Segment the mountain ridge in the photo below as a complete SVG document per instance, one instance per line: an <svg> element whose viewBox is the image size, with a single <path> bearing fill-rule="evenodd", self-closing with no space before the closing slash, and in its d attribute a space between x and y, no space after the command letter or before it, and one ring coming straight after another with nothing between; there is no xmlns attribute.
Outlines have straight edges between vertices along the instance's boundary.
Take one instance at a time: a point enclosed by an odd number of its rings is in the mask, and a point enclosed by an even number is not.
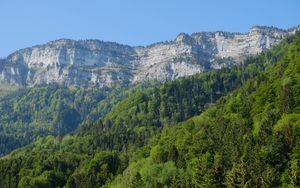
<svg viewBox="0 0 300 188"><path fill-rule="evenodd" d="M42 138L5 156L0 158L0 187L186 187L299 187L300 125L300 94L300 63L300 31L265 52L250 58L243 65L217 70L213 70L187 78L183 78L144 90L138 90L117 104L113 106L111 111L103 118L96 122L83 124L78 131L69 135L56 137L50 136Z"/></svg>
<svg viewBox="0 0 300 188"><path fill-rule="evenodd" d="M228 67L239 63L247 57L261 52L280 42L284 38L299 30L299 26L286 30L274 27L258 26L254 26L246 33L237 33L220 31L212 32L198 32L190 34L180 33L174 40L165 42L160 42L145 46L131 46L114 42L110 42L93 39L83 40L61 39L55 40L44 44L22 49L11 54L5 59L0 61L0 83L4 83L31 86L52 83L56 83L68 86L108 86L116 84L128 85L150 80L173 80L178 78L193 75L211 69L218 69L224 67Z"/></svg>

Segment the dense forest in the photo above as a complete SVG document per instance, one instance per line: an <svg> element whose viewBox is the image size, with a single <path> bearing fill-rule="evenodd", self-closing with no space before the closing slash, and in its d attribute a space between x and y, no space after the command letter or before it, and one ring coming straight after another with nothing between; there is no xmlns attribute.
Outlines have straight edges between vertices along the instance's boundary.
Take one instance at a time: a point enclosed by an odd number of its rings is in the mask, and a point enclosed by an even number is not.
<svg viewBox="0 0 300 188"><path fill-rule="evenodd" d="M13 134L21 135L24 131L16 132L23 124L35 131L54 131L53 134L42 134L36 141L1 158L0 163L0 187L201 187L300 187L300 33L296 33L270 50L249 59L237 66L210 71L193 76L162 84L153 84L129 91L122 89L118 91L87 91L83 89L65 91L58 86L49 86L31 90L13 97L5 95L10 100L1 100L1 111L7 109L0 117L9 123L1 125L3 130L14 130L3 132L8 135ZM10 111L21 113L13 119L6 119ZM70 117L60 118L65 110ZM102 102L107 99L114 99L113 102ZM3 103L15 98L16 102ZM9 127L10 122L16 122L15 126ZM59 106L69 106L61 111ZM34 91L37 95L29 94ZM30 112L29 107L35 109ZM78 130L74 131L79 126Z"/></svg>
<svg viewBox="0 0 300 188"><path fill-rule="evenodd" d="M39 137L43 137L48 135L61 136L75 131L82 122L92 122L102 117L110 111L111 107L125 97L138 90L149 87L158 83L143 83L130 88L125 86L120 86L97 88L68 88L54 84L33 87L31 88L12 88L8 86L2 87L0 91L0 156L6 154L14 149L18 148L32 142Z"/></svg>

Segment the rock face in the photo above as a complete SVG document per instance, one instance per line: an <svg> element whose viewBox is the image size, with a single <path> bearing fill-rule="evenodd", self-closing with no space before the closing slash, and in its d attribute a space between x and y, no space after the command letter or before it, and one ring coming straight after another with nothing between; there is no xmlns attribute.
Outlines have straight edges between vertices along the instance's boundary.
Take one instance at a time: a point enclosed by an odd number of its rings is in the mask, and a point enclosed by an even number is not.
<svg viewBox="0 0 300 188"><path fill-rule="evenodd" d="M278 43L285 37L295 32L299 27L288 30L284 30L272 27L264 27L254 26L247 34L223 32L204 32L194 33L190 35L181 32L174 41L158 43L145 47L133 47L110 42L105 42L97 40L83 40L77 41L65 39L50 42L44 45L40 45L20 50L10 55L5 59L0 60L0 83L26 85L33 86L31 85L45 84L54 82L68 86L102 86L116 84L127 84L141 82L147 80L167 80L195 74L208 69L216 69L238 63L246 57L256 54Z"/></svg>

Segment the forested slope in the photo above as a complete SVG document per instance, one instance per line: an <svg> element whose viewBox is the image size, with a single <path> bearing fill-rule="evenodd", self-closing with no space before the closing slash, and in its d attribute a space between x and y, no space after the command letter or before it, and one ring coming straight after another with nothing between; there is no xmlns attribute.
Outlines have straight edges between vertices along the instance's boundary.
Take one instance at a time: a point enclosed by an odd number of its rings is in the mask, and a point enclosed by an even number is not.
<svg viewBox="0 0 300 188"><path fill-rule="evenodd" d="M273 67L269 67L255 78L248 81L239 89L226 96L210 107L203 113L177 125L163 130L161 134L151 139L148 145L137 150L130 159L129 167L111 183L109 187L162 187L166 185L172 187L300 187L300 39L299 34L289 40L290 44L282 45L284 54Z"/></svg>
<svg viewBox="0 0 300 188"><path fill-rule="evenodd" d="M96 123L87 122L81 126L79 132L65 137L51 137L42 138L30 145L14 152L0 160L0 187L99 187L103 186L114 187L206 187L240 186L251 187L299 186L299 128L300 56L300 35L296 34L271 50L249 60L237 67L213 71L183 79L135 92L126 99L115 105L107 115ZM202 112L201 116L194 116ZM217 100L216 104L211 104Z"/></svg>
<svg viewBox="0 0 300 188"><path fill-rule="evenodd" d="M110 111L111 107L116 103L131 93L156 84L157 83L145 83L130 88L118 86L99 88L70 88L61 86L54 84L29 88L24 87L22 88L10 91L9 85L2 89L4 94L0 98L0 156L6 154L14 149L15 149L30 143L39 137L43 137L48 135L61 136L72 132L77 129L82 122L92 122L99 119L100 117L104 117L106 113Z"/></svg>

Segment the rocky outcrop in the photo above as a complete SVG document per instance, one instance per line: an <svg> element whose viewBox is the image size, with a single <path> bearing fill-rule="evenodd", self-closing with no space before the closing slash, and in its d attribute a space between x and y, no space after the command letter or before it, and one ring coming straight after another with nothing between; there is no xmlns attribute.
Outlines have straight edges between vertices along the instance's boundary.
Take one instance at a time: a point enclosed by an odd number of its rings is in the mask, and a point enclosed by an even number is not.
<svg viewBox="0 0 300 188"><path fill-rule="evenodd" d="M32 85L45 84L54 82L68 86L100 86L116 84L127 84L141 82L147 80L166 80L195 74L208 69L216 69L238 63L246 57L256 54L278 43L285 37L295 32L299 27L288 30L284 30L272 27L262 27L256 26L251 28L247 34L223 32L204 32L194 33L190 35L181 32L174 41L159 43L144 47L133 47L110 42L105 42L97 40L83 40L77 41L65 39L50 42L44 45L40 45L20 50L8 56L6 59L0 60L0 83L5 83L25 85Z"/></svg>

